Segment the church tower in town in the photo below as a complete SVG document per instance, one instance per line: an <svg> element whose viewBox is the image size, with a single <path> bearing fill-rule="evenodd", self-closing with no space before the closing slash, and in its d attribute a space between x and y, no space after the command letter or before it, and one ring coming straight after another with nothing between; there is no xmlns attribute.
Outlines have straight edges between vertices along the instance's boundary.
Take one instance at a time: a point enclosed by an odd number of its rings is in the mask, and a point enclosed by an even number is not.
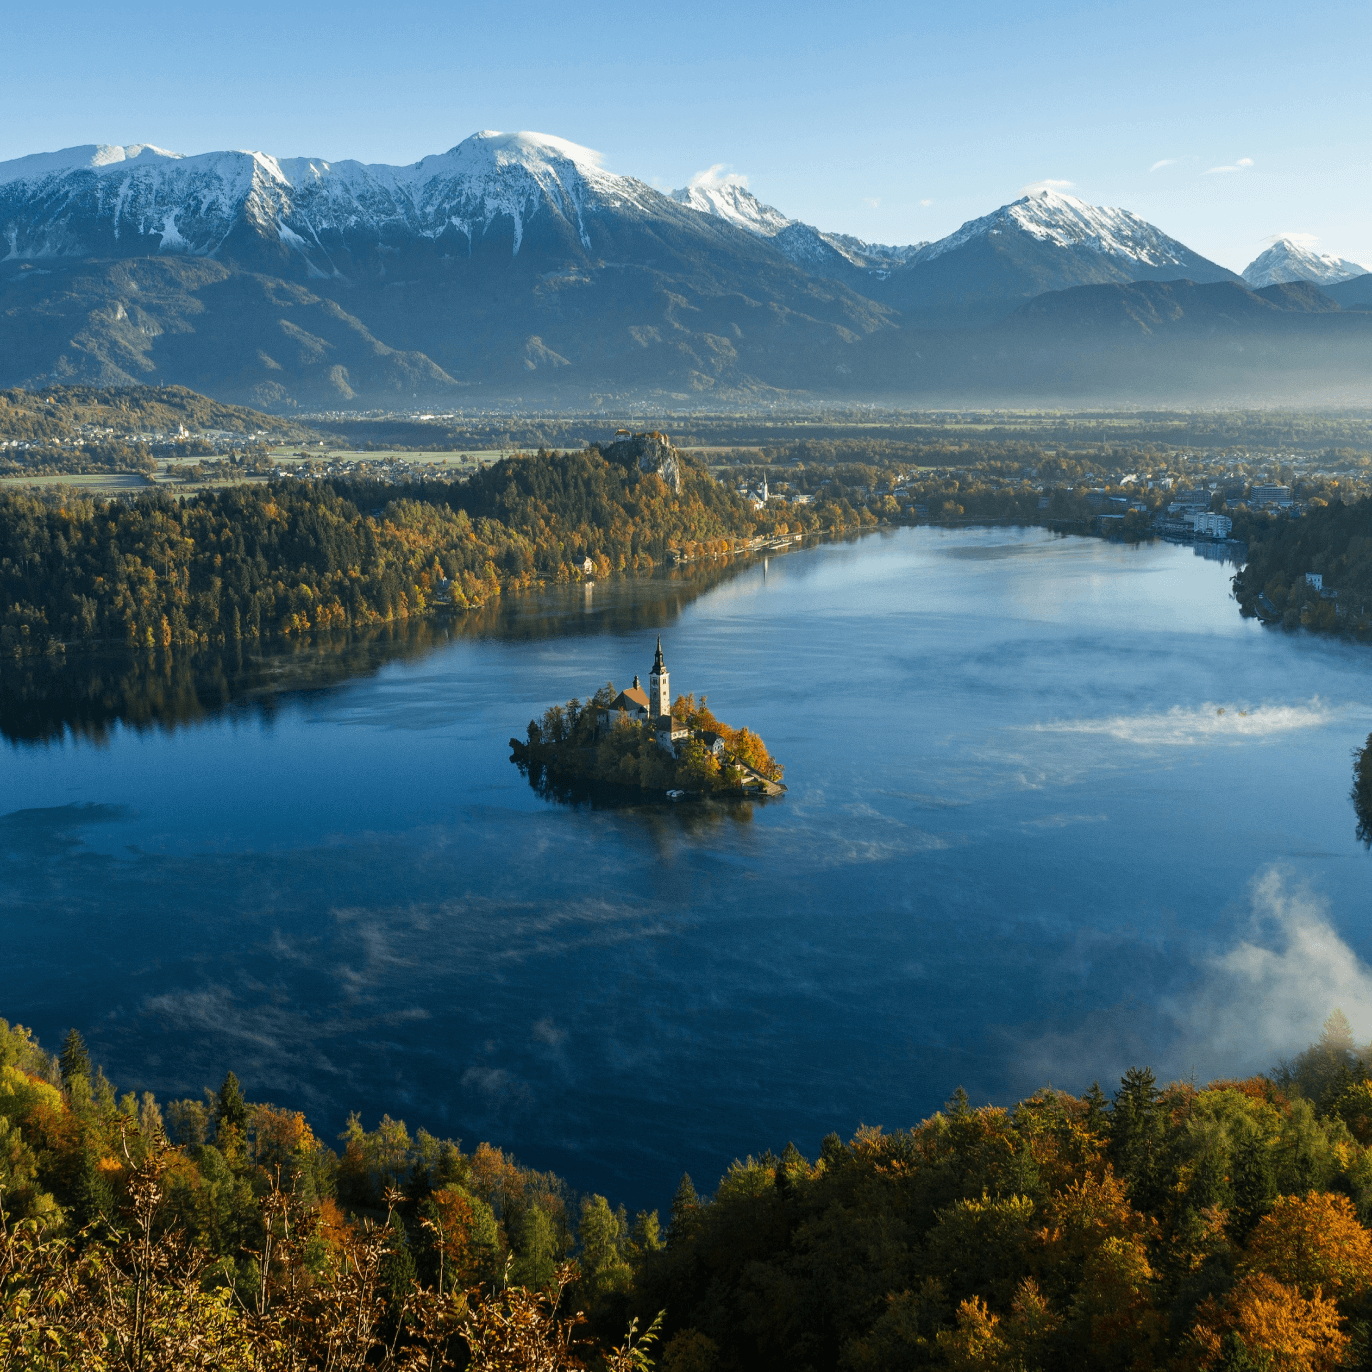
<svg viewBox="0 0 1372 1372"><path fill-rule="evenodd" d="M649 708L650 718L666 717L671 711L671 699L668 672L664 666L660 636L659 634L655 656L649 680Z"/></svg>

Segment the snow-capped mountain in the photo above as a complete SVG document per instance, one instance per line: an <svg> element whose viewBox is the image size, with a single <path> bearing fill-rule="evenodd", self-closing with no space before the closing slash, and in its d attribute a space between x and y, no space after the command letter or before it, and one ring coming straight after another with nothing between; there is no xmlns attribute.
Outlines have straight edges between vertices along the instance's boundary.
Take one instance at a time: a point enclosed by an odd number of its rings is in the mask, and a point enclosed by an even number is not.
<svg viewBox="0 0 1372 1372"><path fill-rule="evenodd" d="M741 179L710 171L670 196L604 167L598 153L554 136L484 132L405 167L231 150L183 157L151 144L92 145L0 163L0 384L172 382L264 408L478 402L495 395L660 396L678 400L803 390L897 396L919 376L951 399L961 369L990 368L988 384L1002 385L1012 350L1078 347L1078 317L1104 320L1172 309L1210 319L1187 291L1136 292L1134 282L1232 283L1233 317L1287 338L1299 311L1288 301L1254 300L1237 278L1127 210L1101 208L1049 190L1025 196L935 242L891 248L820 230L760 201ZM1006 331L997 323L1050 291L1073 296L1030 311ZM1361 314L1333 312L1331 329L1361 340ZM1317 299L1302 306L1300 330L1325 328ZM1098 300L1074 294L1079 287L1111 287ZM925 329L967 331L931 342ZM1314 286L1284 284L1273 291L1313 292Z"/></svg>
<svg viewBox="0 0 1372 1372"><path fill-rule="evenodd" d="M929 262L976 239L1007 233L1018 233L1059 248L1090 251L1106 258L1148 270L1180 268L1200 260L1191 250L1128 210L1093 206L1077 198L1049 189L1041 189L978 219L967 222L954 233L923 248L915 260Z"/></svg>
<svg viewBox="0 0 1372 1372"><path fill-rule="evenodd" d="M1093 206L1075 197L1044 188L963 225L949 236L920 248L890 277L889 288L877 297L894 305L915 321L939 327L992 322L1045 291L1112 282L1182 279L1203 282L1237 279L1232 272L1204 258L1130 211Z"/></svg>
<svg viewBox="0 0 1372 1372"><path fill-rule="evenodd" d="M354 401L361 395L437 398L469 385L519 386L572 379L584 386L665 385L689 395L722 384L785 386L833 368L832 351L895 321L891 311L842 285L798 268L771 240L718 215L701 213L628 176L613 174L586 148L546 134L482 132L439 154L402 167L232 151L184 157L149 144L80 147L0 165L0 385L68 378L114 383L163 377L272 407Z"/></svg>
<svg viewBox="0 0 1372 1372"><path fill-rule="evenodd" d="M517 255L527 221L544 208L589 249L586 213L592 209L661 214L663 196L637 181L603 171L594 152L562 139L535 133L502 134L487 131L474 135L452 149L407 166L275 157L262 152L234 151L184 156L149 145L79 147L0 163L0 228L10 261L95 254L120 256L172 251L207 257L219 253L237 233L274 241L305 256L313 274L332 275L338 251L401 237L468 247L498 223Z"/></svg>
<svg viewBox="0 0 1372 1372"><path fill-rule="evenodd" d="M828 275L848 267L866 271L886 271L910 259L923 245L896 246L869 243L851 236L825 232L798 220L789 218L773 206L763 203L747 189L745 180L734 175L721 176L718 166L696 177L688 186L670 192L674 200L704 214L717 216L759 237L770 239L789 260L808 269Z"/></svg>
<svg viewBox="0 0 1372 1372"><path fill-rule="evenodd" d="M712 168L692 179L689 185L671 192L671 198L702 213L715 215L759 236L772 238L795 222L773 207L763 203L747 189L745 179L729 175L720 175L720 168Z"/></svg>
<svg viewBox="0 0 1372 1372"><path fill-rule="evenodd" d="M1295 236L1283 235L1275 239L1272 244L1243 270L1242 277L1252 287L1257 288L1303 280L1319 285L1330 285L1366 274L1371 269L1352 260L1315 252L1312 247Z"/></svg>

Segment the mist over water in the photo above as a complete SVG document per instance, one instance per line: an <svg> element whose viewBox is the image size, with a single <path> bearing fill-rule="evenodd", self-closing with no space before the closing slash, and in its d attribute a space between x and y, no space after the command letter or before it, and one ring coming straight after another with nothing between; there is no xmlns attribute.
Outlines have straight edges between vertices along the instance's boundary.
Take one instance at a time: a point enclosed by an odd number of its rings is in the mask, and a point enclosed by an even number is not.
<svg viewBox="0 0 1372 1372"><path fill-rule="evenodd" d="M735 1155L793 1141L812 1154L824 1132L915 1123L962 1084L975 1101L1007 1102L1048 1081L1076 1091L1146 1061L1163 1077L1251 1072L1305 1045L1337 1002L1363 1039L1372 1035L1367 855L1348 799L1350 755L1372 728L1372 657L1364 647L1267 631L1237 615L1225 565L1170 545L1135 547L1014 530L918 529L806 550L700 584L618 583L520 597L480 623L428 629L422 642L368 648L348 677L248 663L220 674L231 685L166 722L109 702L96 729L6 689L0 781L1 1015L32 1025L51 1047L76 1023L118 1087L191 1095L235 1069L252 1097L303 1106L326 1138L357 1108L369 1126L384 1112L472 1144L483 1137L629 1205L664 1205L683 1167L707 1188ZM674 691L705 692L719 717L757 729L787 768L788 796L767 806L563 805L539 798L508 760L506 741L549 703L646 674L659 628Z"/></svg>

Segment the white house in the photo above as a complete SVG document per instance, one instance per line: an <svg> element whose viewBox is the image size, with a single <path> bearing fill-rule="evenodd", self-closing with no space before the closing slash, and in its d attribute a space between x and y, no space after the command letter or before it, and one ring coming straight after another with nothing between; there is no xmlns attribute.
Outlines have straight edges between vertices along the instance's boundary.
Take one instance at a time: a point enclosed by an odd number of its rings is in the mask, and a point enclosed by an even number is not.
<svg viewBox="0 0 1372 1372"><path fill-rule="evenodd" d="M1227 516L1209 512L1190 514L1189 519L1197 536L1205 535L1216 538L1227 538L1232 528L1232 520Z"/></svg>

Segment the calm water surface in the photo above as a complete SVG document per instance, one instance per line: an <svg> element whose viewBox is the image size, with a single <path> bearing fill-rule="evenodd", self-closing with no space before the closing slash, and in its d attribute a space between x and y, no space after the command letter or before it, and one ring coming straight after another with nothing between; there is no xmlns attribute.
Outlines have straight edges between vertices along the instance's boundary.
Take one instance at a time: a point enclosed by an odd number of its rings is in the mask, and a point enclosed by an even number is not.
<svg viewBox="0 0 1372 1372"><path fill-rule="evenodd" d="M1366 648L1271 632L1240 618L1227 590L1231 568L1166 544L1134 548L1031 531L918 529L796 552L691 595L643 582L548 593L509 604L480 627L323 689L257 693L191 723L9 744L0 755L0 1013L33 1026L50 1046L76 1023L118 1086L190 1095L235 1069L252 1097L302 1105L327 1137L357 1108L369 1126L384 1112L472 1144L483 1137L629 1204L663 1204L683 1167L708 1187L735 1155L793 1141L812 1154L826 1131L915 1123L962 1084L976 1100L1008 1101L1047 1081L1077 1090L1145 1060L1167 1076L1262 1069L1303 1043L1336 1001L1370 1034L1368 856L1354 838L1349 753L1372 729L1372 658ZM510 763L505 741L548 703L647 673L659 627L674 691L705 692L719 717L756 728L787 766L788 797L766 806L568 807L540 799Z"/></svg>

